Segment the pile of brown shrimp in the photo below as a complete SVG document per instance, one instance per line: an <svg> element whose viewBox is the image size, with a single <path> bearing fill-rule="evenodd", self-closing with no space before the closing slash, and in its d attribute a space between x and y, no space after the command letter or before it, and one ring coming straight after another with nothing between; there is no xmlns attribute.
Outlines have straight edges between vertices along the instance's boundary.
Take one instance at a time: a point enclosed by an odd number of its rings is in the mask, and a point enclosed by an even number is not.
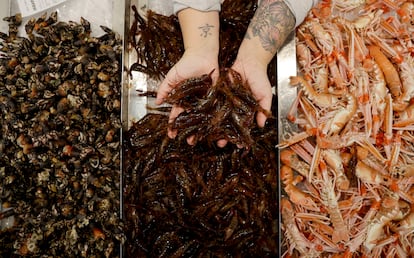
<svg viewBox="0 0 414 258"><path fill-rule="evenodd" d="M414 43L412 37L414 30L414 1L387 0L381 1L323 1L309 13L308 17L297 30L297 54L299 66L298 75L291 77L292 87L297 85L298 93L287 118L301 129L280 143L282 167L280 172L286 196L281 199L285 256L317 257L410 257L414 255L414 80Z"/></svg>
<svg viewBox="0 0 414 258"><path fill-rule="evenodd" d="M259 128L255 123L255 113L260 110L249 89L241 80L240 76L234 72L227 70L222 72L217 83L213 87L210 75L189 79L180 84L171 92L166 101L171 104L178 104L186 108L172 123L168 124L168 114L150 113L132 125L125 137L125 177L124 200L127 238L124 249L129 257L278 257L278 232L279 228L277 190L277 163L276 148L277 140L276 121L270 117L265 128ZM216 148L216 140L224 138L229 141L225 148ZM177 130L177 138L169 139L166 132L169 127ZM194 135L195 145L187 145L186 137Z"/></svg>

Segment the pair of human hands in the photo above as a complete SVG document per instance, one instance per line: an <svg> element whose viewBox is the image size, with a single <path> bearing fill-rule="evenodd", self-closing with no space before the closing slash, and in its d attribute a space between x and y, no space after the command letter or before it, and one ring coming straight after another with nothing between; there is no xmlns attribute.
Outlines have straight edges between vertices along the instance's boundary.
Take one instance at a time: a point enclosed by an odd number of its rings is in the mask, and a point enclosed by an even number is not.
<svg viewBox="0 0 414 258"><path fill-rule="evenodd" d="M156 104L158 105L162 104L169 93L175 86L183 80L207 74L213 71L211 76L214 84L219 76L219 68L217 55L211 54L203 49L196 50L192 49L186 50L181 58L170 70L160 85L157 93ZM238 55L232 67L232 69L239 73L248 84L259 105L265 110L271 110L272 94L271 85L267 75L267 63L262 63L253 56L245 55ZM169 123L173 122L178 115L184 111L182 107L173 106L169 116ZM267 115L259 111L256 117L257 124L262 128L265 124ZM218 139L217 146L224 147L228 142L224 139ZM175 138L177 131L169 129L167 134L171 138ZM194 139L190 136L186 142L191 145L194 144Z"/></svg>

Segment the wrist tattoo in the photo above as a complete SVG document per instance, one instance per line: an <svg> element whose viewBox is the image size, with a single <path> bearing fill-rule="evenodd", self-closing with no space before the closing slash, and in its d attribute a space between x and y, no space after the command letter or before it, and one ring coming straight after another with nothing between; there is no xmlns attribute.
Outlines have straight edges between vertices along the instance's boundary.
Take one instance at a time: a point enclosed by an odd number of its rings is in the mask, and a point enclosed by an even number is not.
<svg viewBox="0 0 414 258"><path fill-rule="evenodd" d="M200 36L205 38L213 33L210 32L210 30L215 27L214 26L207 23L206 24L198 27L198 30L199 28L201 32Z"/></svg>
<svg viewBox="0 0 414 258"><path fill-rule="evenodd" d="M264 49L274 54L283 43L286 38L294 28L295 24L295 18L288 6L281 0L262 0L250 24L245 37L249 39L253 37L258 37Z"/></svg>

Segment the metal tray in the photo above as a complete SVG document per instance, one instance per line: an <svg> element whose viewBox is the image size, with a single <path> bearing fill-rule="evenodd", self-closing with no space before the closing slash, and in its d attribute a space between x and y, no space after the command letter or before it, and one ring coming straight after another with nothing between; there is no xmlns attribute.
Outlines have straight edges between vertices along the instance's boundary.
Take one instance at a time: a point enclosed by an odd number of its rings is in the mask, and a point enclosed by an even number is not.
<svg viewBox="0 0 414 258"><path fill-rule="evenodd" d="M123 129L128 130L134 121L136 121L143 117L146 113L146 105L148 101L148 97L142 96L138 96L137 91L146 91L148 88L150 83L144 73L133 71L129 74L127 71L123 71L123 78L122 113ZM144 14L148 8L148 1L144 0L143 1L137 0L125 0L125 12L124 35L129 35L129 30L133 20L133 14L131 11L131 6L135 4L140 13ZM128 40L125 40L124 45L124 67L128 69L133 64L136 59L136 53L129 49L129 45ZM155 85L155 82L151 83Z"/></svg>
<svg viewBox="0 0 414 258"><path fill-rule="evenodd" d="M296 98L297 93L297 89L289 85L289 77L297 74L296 49L295 36L295 32L292 32L285 43L278 52L276 59L277 61L277 87L278 109L278 132L279 142L283 141L288 135L297 130L298 129L287 120L287 115L294 99ZM279 213L279 255L283 254L285 250L282 250L283 233L281 229L282 221L281 213ZM280 177L278 178L279 208L280 211L280 202L281 198L284 194L281 183ZM278 156L279 172L281 167L280 154L278 150Z"/></svg>
<svg viewBox="0 0 414 258"><path fill-rule="evenodd" d="M58 11L58 21L80 21L81 16L90 22L93 36L99 36L103 31L99 28L100 24L112 29L120 35L121 39L124 39L125 20L124 19L127 7L125 0L106 0L104 1L96 0L85 2L81 0L69 0L64 3L46 10L45 11L48 15L53 11ZM17 2L12 0L0 0L0 31L4 32L8 32L8 23L2 19L18 12ZM14 220L13 216L5 218L0 217L0 230L12 227ZM120 190L118 195L120 202L119 215L122 220L122 164L119 168L120 174ZM41 12L31 16L23 18L23 25L32 17L37 18L45 12ZM120 257L123 257L123 245L113 248L119 250ZM24 26L20 26L19 36L25 36ZM3 207L0 201L0 212L6 212L10 209ZM99 11L104 9L104 13ZM123 53L121 57L125 57ZM121 143L122 141L122 133L121 135ZM124 80L121 77L121 82ZM98 10L95 8L99 6Z"/></svg>
<svg viewBox="0 0 414 258"><path fill-rule="evenodd" d="M287 135L296 130L286 118L287 114L292 102L295 98L297 93L296 88L289 86L289 77L295 75L297 71L295 39L295 32L291 33L285 43L278 52L276 59L276 72L277 86L273 88L273 92L277 97L278 125L279 141L283 140ZM123 114L124 130L128 130L131 126L133 122L138 120L144 116L147 112L146 105L153 105L153 98L144 96L138 96L137 91L155 90L159 82L148 79L146 75L140 72L132 71L132 76L124 75ZM172 10L167 1L159 0L126 0L126 15L125 30L124 34L127 35L133 19L130 6L135 5L139 11L145 16L145 12L149 9L162 14L167 15L171 14ZM124 65L129 68L136 60L135 51L128 51L128 42L125 42ZM282 254L281 245L283 236L279 225L279 254ZM282 195L280 181L278 177L279 185L279 199ZM281 218L279 213L279 222L281 222Z"/></svg>
<svg viewBox="0 0 414 258"><path fill-rule="evenodd" d="M9 16L10 12L10 1L12 0L2 0L0 3L0 17L2 17L0 20L0 31L7 31L8 26L7 23L8 22L3 21L3 17Z"/></svg>
<svg viewBox="0 0 414 258"><path fill-rule="evenodd" d="M136 71L131 71L130 76L124 71L124 80L123 109L123 113L122 117L124 129L129 129L133 122L137 121L147 113L147 104L153 106L154 98L145 96L138 96L137 91L144 92L157 89L157 87L160 82L148 78L146 74ZM131 10L131 6L135 5L142 16L145 17L146 13L149 9L161 14L166 15L172 14L172 5L171 1L159 0L126 0L125 5L125 22L124 35L128 35L133 21L133 14ZM127 69L137 60L136 53L133 51L129 51L129 45L126 39L124 49L124 64Z"/></svg>
<svg viewBox="0 0 414 258"><path fill-rule="evenodd" d="M294 33L288 39L286 43L279 51L277 57L277 86L276 91L278 100L279 139L282 140L285 134L294 130L286 119L286 115L292 101L296 95L296 89L289 86L289 76L296 74L296 57ZM123 127L123 131L128 130L134 121L137 121L147 113L146 105L154 103L152 98L138 95L136 91L143 91L155 89L159 83L158 81L149 80L145 74L133 70L132 77L128 76L126 71L122 71L122 101L121 116ZM167 15L171 14L171 5L166 0L127 0L117 1L113 0L112 11L111 27L124 38L124 47L123 60L124 68L128 68L135 62L136 58L133 51L128 51L129 48L127 38L132 19L131 6L136 5L139 11L144 14L148 9ZM0 17L4 17L14 13L16 9L14 1L8 0L2 0L0 11ZM122 182L122 173L124 173L121 161L121 183L119 196L121 200L120 215L123 219L122 191L123 187ZM0 31L7 31L7 23L0 19ZM123 258L123 247L120 246L121 252L119 252ZM73 17L73 20L79 20L79 17ZM281 238L281 231L278 236ZM279 193L279 197L283 193ZM70 6L65 7L70 9Z"/></svg>

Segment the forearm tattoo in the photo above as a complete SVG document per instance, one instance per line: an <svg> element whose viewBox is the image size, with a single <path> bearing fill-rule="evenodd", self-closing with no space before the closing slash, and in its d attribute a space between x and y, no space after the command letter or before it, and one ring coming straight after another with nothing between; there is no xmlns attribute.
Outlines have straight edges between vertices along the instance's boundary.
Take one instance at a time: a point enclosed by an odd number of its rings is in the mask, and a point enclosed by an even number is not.
<svg viewBox="0 0 414 258"><path fill-rule="evenodd" d="M199 30L201 31L200 36L205 38L210 35L212 35L212 32L211 34L210 30L215 27L214 26L207 23L206 24L198 27Z"/></svg>
<svg viewBox="0 0 414 258"><path fill-rule="evenodd" d="M274 53L280 48L289 34L294 29L295 23L295 18L288 6L281 0L262 0L253 18L252 19L246 34L244 38L251 39L258 36L264 50Z"/></svg>

